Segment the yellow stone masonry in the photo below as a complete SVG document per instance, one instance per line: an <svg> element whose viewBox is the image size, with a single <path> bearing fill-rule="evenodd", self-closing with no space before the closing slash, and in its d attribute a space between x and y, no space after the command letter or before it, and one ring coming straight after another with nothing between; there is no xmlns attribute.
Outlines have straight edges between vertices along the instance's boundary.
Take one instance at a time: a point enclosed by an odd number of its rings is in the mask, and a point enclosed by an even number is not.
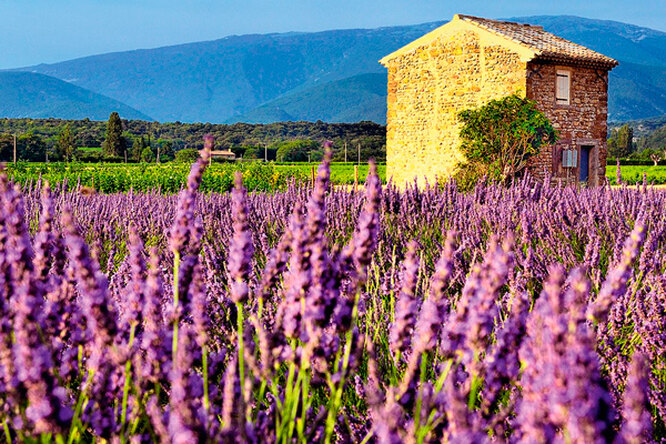
<svg viewBox="0 0 666 444"><path fill-rule="evenodd" d="M416 179L421 186L426 180L433 182L436 177L447 177L452 175L463 158L458 149L460 124L456 116L462 110L481 106L488 101L514 93L526 94L526 62L521 60L520 55L471 30L461 29L431 41L428 45L419 47L399 58L388 61L387 162L387 175L399 186Z"/></svg>

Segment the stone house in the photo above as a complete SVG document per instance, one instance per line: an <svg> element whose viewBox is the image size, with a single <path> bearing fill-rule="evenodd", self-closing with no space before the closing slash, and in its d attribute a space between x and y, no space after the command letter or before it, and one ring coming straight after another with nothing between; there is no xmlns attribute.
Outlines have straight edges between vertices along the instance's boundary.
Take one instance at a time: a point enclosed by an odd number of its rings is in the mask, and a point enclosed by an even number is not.
<svg viewBox="0 0 666 444"><path fill-rule="evenodd" d="M232 151L227 149L228 150L215 150L211 151L211 160L215 159L234 160L235 160L236 156L235 155Z"/></svg>
<svg viewBox="0 0 666 444"><path fill-rule="evenodd" d="M492 20L456 14L453 20L381 59L380 63L388 68L387 129L387 176L399 185L415 181L422 182L450 176L464 158L459 149L460 124L456 116L461 110L479 107L489 101L515 93L535 101L559 132L560 139L554 146L544 147L540 154L530 159L529 168L533 176L544 177L547 173L568 183L586 182L590 185L599 185L604 180L606 159L608 72L619 63L601 54L547 32L539 26Z"/></svg>

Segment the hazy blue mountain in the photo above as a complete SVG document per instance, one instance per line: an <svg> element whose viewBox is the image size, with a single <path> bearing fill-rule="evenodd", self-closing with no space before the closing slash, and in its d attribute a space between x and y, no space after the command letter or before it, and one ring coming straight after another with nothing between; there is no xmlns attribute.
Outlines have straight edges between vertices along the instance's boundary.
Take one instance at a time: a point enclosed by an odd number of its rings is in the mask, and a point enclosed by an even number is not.
<svg viewBox="0 0 666 444"><path fill-rule="evenodd" d="M618 128L626 124L632 127L635 137L641 137L648 136L660 128L666 128L666 114L661 116L637 120L618 122L620 121L609 121L608 123L609 129Z"/></svg>
<svg viewBox="0 0 666 444"><path fill-rule="evenodd" d="M434 28L436 23L415 26L360 30L233 36L219 40L153 49L107 54L68 61L50 65L40 65L26 69L56 77L123 101L162 121L199 121L222 122L231 120L295 89L304 89L364 73L383 73L383 68L377 61L389 51L396 49ZM317 120L319 116L315 112L307 120Z"/></svg>
<svg viewBox="0 0 666 444"><path fill-rule="evenodd" d="M118 101L93 92L55 78L41 74L24 72L0 72L0 117L18 118L22 117L39 118L47 118L54 117L66 119L80 119L89 118L95 120L106 120L112 111L117 111L124 118L133 119L152 120L150 117Z"/></svg>
<svg viewBox="0 0 666 444"><path fill-rule="evenodd" d="M377 62L380 58L442 24L442 22L409 26L319 32L232 36L218 40L159 48L106 54L23 69L52 76L123 102L161 121L205 121L214 122L300 120L356 121L363 120L385 121L385 69ZM541 25L549 31L618 59L622 64L610 73L609 120L641 119L666 113L666 33L622 23L567 16L536 16L511 19Z"/></svg>
<svg viewBox="0 0 666 444"><path fill-rule="evenodd" d="M666 33L659 31L615 21L590 19L571 16L532 16L528 17L511 18L511 20L543 26L545 30L614 58L620 61L643 65L658 66L666 66Z"/></svg>
<svg viewBox="0 0 666 444"><path fill-rule="evenodd" d="M387 85L386 73L368 73L326 83L301 90L290 92L233 119L251 123L266 123L285 120L290 121L312 120L312 116L317 116L320 120L333 123L342 122L357 122L363 120L369 120L384 124L386 120L386 91Z"/></svg>

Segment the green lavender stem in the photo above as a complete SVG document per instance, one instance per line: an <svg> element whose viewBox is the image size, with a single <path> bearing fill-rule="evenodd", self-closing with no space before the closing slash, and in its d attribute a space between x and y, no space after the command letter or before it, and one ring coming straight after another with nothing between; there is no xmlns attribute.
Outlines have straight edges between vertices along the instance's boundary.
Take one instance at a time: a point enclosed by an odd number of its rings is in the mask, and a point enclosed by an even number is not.
<svg viewBox="0 0 666 444"><path fill-rule="evenodd" d="M125 379L123 389L122 407L121 426L121 443L125 444L125 431L126 423L127 407L128 397L131 379L131 359L128 359L125 365ZM129 346L130 352L134 343L136 325L134 322L131 327L130 333Z"/></svg>
<svg viewBox="0 0 666 444"><path fill-rule="evenodd" d="M329 407L325 429L325 440L326 444L330 443L338 412L341 404L343 392L346 380L346 375L348 368L352 345L353 335L353 328L356 324L358 313L359 291L357 291L355 297L352 314L352 321L350 330L346 334L346 340L341 373L340 381L334 393L332 405Z"/></svg>
<svg viewBox="0 0 666 444"><path fill-rule="evenodd" d="M176 357L178 340L178 332L179 316L178 318L177 313L179 302L179 291L178 287L179 283L179 275L180 255L177 251L174 255L173 286L173 290L174 298L173 296L174 306L174 314L175 318L173 322L172 349L172 361L175 361Z"/></svg>

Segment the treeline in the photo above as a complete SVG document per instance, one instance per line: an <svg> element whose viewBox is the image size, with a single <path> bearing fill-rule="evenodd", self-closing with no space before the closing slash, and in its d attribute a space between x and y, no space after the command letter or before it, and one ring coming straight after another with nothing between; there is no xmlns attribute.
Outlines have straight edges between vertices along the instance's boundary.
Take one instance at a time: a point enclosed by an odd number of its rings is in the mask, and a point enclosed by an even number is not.
<svg viewBox="0 0 666 444"><path fill-rule="evenodd" d="M666 124L652 131L641 137L635 137L634 128L629 124L624 124L623 126L611 129L610 136L608 139L608 152L610 157L614 159L621 158L636 163L652 163L656 165L666 160Z"/></svg>
<svg viewBox="0 0 666 444"><path fill-rule="evenodd" d="M17 135L18 160L33 161L57 160L102 161L124 161L126 156L128 161L152 161L159 155L162 162L173 159L179 151L188 149L197 150L203 148L203 135L213 134L216 142L215 149L228 149L233 151L238 158L278 160L278 150L287 143L298 142L297 157L301 160L309 158L314 160L319 156L321 144L326 140L333 141L334 160L343 162L346 147L348 161L357 161L359 153L362 163L373 157L377 161L385 161L385 127L370 121L349 124L343 123L307 122L281 122L269 124L234 124L186 123L178 122L164 123L122 119L120 128L122 140L114 140L115 149L102 149L109 136L108 131L109 126L107 121L45 119L0 119L0 161L11 160L13 153L13 134ZM283 161L297 161L285 157ZM308 150L304 155L304 146Z"/></svg>

